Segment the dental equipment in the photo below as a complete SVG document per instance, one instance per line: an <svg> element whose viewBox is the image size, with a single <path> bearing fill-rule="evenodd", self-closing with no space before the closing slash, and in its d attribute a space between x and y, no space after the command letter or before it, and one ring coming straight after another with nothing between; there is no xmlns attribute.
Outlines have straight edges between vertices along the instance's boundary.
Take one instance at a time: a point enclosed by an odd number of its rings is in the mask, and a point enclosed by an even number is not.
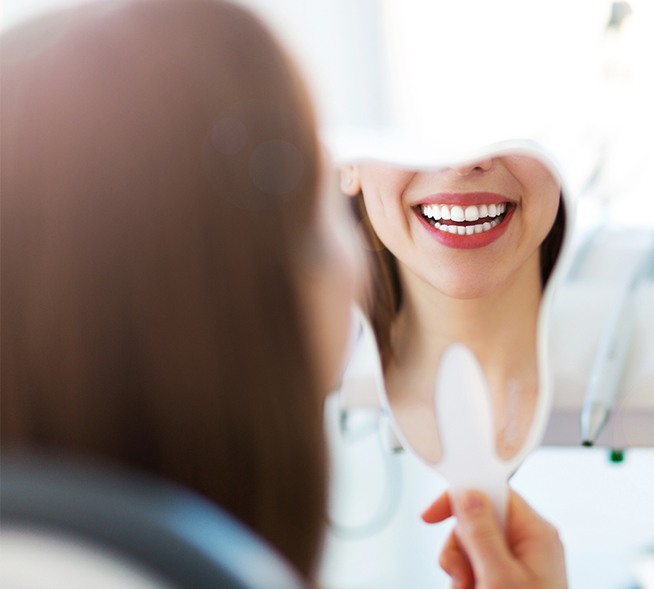
<svg viewBox="0 0 654 589"><path fill-rule="evenodd" d="M592 446L607 422L620 391L626 364L630 353L635 320L634 305L635 294L644 279L654 271L654 248L649 253L645 254L632 273L626 286L620 294L619 299L612 312L606 325L597 348L585 397L580 416L582 445Z"/></svg>

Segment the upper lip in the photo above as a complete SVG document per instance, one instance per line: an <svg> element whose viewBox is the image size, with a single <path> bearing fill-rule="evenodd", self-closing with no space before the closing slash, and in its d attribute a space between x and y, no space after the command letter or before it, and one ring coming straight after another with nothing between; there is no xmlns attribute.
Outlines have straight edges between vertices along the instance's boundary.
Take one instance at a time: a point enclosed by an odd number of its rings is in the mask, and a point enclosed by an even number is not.
<svg viewBox="0 0 654 589"><path fill-rule="evenodd" d="M441 192L424 197L412 204L413 207L432 204L469 206L472 205L509 203L514 205L516 201L502 194L490 192Z"/></svg>

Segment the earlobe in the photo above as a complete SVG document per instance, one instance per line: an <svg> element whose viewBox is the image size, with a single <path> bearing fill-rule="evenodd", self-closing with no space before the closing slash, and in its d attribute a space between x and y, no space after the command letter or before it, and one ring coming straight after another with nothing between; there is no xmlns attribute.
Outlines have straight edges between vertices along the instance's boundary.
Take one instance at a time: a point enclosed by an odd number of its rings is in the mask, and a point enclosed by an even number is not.
<svg viewBox="0 0 654 589"><path fill-rule="evenodd" d="M350 164L350 165L339 167L340 183L341 192L349 196L354 196L358 194L361 189L359 176L357 166Z"/></svg>

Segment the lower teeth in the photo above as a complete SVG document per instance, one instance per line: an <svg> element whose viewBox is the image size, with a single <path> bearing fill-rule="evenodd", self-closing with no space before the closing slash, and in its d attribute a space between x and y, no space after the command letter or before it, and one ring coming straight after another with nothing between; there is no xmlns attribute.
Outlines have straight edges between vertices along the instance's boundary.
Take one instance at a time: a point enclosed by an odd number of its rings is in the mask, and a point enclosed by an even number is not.
<svg viewBox="0 0 654 589"><path fill-rule="evenodd" d="M486 232L500 224L504 216L504 215L497 217L491 221L473 225L452 225L442 224L437 221L432 223L434 227L446 233L462 235L471 235Z"/></svg>

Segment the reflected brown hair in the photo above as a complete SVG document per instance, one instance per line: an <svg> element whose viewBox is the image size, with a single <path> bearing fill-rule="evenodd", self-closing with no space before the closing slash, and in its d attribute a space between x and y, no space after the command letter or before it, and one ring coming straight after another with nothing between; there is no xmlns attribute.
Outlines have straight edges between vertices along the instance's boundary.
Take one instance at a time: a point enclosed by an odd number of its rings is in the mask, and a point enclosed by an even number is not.
<svg viewBox="0 0 654 589"><path fill-rule="evenodd" d="M307 576L312 575L321 544L326 500L326 462L322 425L322 402L297 287L298 256L315 237L316 196L319 179L319 151L311 103L296 70L267 29L244 9L216 0L139 0L123 2L101 2L47 16L6 33L2 46L2 164L1 277L2 445L7 448L74 454L131 466L185 484L221 504L272 543Z"/></svg>
<svg viewBox="0 0 654 589"><path fill-rule="evenodd" d="M367 263L370 275L370 284L360 304L370 321L378 343L382 363L385 367L392 357L391 336L391 326L401 307L402 301L402 292L396 258L385 246L376 234L368 216L362 192L349 198L354 216L361 233L367 252ZM552 228L541 245L540 254L541 276L542 287L544 288L550 277L560 253L566 228L566 214L563 196L560 194L558 210Z"/></svg>

